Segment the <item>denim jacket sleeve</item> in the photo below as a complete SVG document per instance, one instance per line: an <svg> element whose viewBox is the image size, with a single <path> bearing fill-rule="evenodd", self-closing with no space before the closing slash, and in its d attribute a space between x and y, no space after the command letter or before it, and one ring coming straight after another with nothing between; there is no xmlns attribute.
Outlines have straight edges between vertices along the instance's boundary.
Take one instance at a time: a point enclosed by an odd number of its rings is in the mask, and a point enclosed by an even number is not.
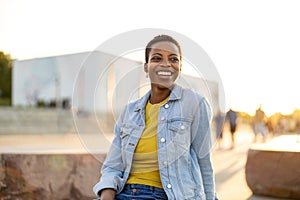
<svg viewBox="0 0 300 200"><path fill-rule="evenodd" d="M122 116L123 115L121 115L114 129L115 137L110 147L109 151L101 169L101 178L99 182L93 187L93 192L98 196L100 191L106 188L111 188L117 191L119 190L119 181L123 174L124 169L122 157L121 148L120 128L119 124L120 123Z"/></svg>
<svg viewBox="0 0 300 200"><path fill-rule="evenodd" d="M215 193L214 178L212 165L211 160L210 152L212 147L211 130L210 124L212 117L211 110L210 106L205 98L202 98L199 104L198 109L195 109L194 120L192 126L192 136L191 147L196 153L202 176L204 186L204 190L207 200L215 200Z"/></svg>

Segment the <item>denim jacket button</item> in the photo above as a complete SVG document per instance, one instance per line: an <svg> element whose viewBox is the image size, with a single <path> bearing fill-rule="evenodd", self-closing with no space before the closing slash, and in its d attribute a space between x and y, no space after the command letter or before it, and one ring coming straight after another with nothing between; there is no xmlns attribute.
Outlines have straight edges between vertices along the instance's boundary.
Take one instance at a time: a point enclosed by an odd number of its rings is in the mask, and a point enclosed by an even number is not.
<svg viewBox="0 0 300 200"><path fill-rule="evenodd" d="M166 108L164 109L166 109L170 108L169 107L168 103L167 105L166 103L164 107Z"/></svg>
<svg viewBox="0 0 300 200"><path fill-rule="evenodd" d="M165 117L161 117L161 121L164 121L165 119Z"/></svg>
<svg viewBox="0 0 300 200"><path fill-rule="evenodd" d="M171 184L167 184L166 188L167 187L169 189L173 188L172 187L172 185Z"/></svg>
<svg viewBox="0 0 300 200"><path fill-rule="evenodd" d="M161 143L165 143L166 141L166 139L165 138L161 138L160 141Z"/></svg>
<svg viewBox="0 0 300 200"><path fill-rule="evenodd" d="M166 162L165 160L163 163L164 166L167 166L168 164L167 160Z"/></svg>
<svg viewBox="0 0 300 200"><path fill-rule="evenodd" d="M185 128L184 124L183 126L182 124L180 127L181 130L184 130Z"/></svg>

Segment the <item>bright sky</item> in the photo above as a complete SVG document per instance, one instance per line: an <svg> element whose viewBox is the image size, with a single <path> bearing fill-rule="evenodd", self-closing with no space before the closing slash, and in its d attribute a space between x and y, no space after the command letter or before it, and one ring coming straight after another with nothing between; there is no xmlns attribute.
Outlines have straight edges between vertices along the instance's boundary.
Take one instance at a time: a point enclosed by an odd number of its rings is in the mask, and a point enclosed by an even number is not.
<svg viewBox="0 0 300 200"><path fill-rule="evenodd" d="M203 48L213 61L219 72L223 83L228 106L234 109L253 113L260 103L269 115L277 111L288 113L292 112L295 107L300 108L300 94L299 90L300 80L298 72L300 67L300 4L298 0L257 0L195 1L161 0L143 1L137 0L101 1L97 0L93 1L87 0L77 1L47 0L43 1L37 0L0 0L0 51L10 54L13 58L24 59L89 51L93 50L103 42L118 34L140 28L157 28L168 29L180 33L193 40Z"/></svg>

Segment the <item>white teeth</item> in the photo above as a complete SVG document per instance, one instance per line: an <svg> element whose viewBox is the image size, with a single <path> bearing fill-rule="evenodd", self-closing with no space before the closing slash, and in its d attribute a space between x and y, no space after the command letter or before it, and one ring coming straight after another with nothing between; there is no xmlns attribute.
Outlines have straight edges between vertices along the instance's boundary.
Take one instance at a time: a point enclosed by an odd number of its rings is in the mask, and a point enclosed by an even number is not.
<svg viewBox="0 0 300 200"><path fill-rule="evenodd" d="M171 74L171 72L164 71L160 71L156 73L159 75L168 76L172 75Z"/></svg>

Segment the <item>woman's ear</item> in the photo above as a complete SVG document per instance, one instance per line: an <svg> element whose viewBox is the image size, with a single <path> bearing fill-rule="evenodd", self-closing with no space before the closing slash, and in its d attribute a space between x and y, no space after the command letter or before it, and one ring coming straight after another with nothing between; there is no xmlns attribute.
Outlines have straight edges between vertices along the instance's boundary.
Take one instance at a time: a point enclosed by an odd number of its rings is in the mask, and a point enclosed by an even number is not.
<svg viewBox="0 0 300 200"><path fill-rule="evenodd" d="M147 74L148 72L148 63L144 63L144 70Z"/></svg>

